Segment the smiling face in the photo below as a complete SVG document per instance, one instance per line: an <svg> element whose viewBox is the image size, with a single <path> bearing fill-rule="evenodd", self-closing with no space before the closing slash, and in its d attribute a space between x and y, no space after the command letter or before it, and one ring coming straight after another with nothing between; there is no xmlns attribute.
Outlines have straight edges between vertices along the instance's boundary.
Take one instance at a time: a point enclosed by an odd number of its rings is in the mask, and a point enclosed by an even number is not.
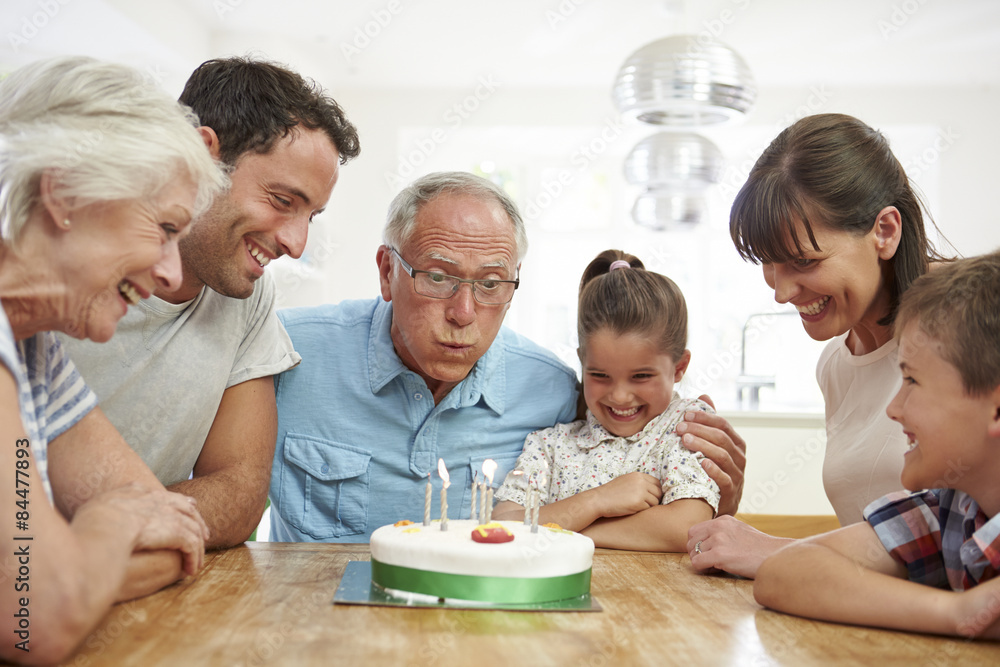
<svg viewBox="0 0 1000 667"><path fill-rule="evenodd" d="M417 294L412 279L384 245L378 254L382 297L393 304L391 334L395 350L405 365L424 379L437 402L468 375L474 365L487 351L497 335L509 305L485 305L474 300L471 285L463 284L450 299L437 299ZM514 280L517 272L517 251L513 225L501 206L465 195L444 192L422 206L416 216L412 234L399 253L414 269L438 272L462 278Z"/></svg>
<svg viewBox="0 0 1000 667"><path fill-rule="evenodd" d="M792 303L798 311L805 330L811 338L820 341L827 340L860 326L875 329L885 328L876 323L889 312L890 294L883 275L883 263L894 255L899 233L892 237L893 229L877 224L863 237L813 224L813 231L818 249L811 246L803 223L796 221L796 236L804 241L802 256L786 262L763 264L764 281L773 289L777 303Z"/></svg>
<svg viewBox="0 0 1000 667"><path fill-rule="evenodd" d="M997 453L987 433L997 414L995 391L979 397L967 395L958 369L941 356L941 343L928 336L921 330L917 321L911 321L904 328L900 338L899 361L903 376L902 387L887 408L887 415L901 425L911 447L905 456L901 480L906 489L916 490L927 488L956 488L970 494L982 503L984 493L994 496L996 484Z"/></svg>
<svg viewBox="0 0 1000 667"><path fill-rule="evenodd" d="M671 401L674 383L680 380L690 360L688 351L677 361L660 350L654 338L636 333L616 334L607 329L601 329L590 336L582 353L584 397L588 408L607 431L618 437L627 437L638 433L654 418L665 411Z"/></svg>
<svg viewBox="0 0 1000 667"><path fill-rule="evenodd" d="M255 281L263 274L265 266L272 260L286 254L294 258L300 257L305 247L309 223L313 217L324 209L339 175L339 153L323 131L296 127L266 154L247 152L239 158L231 175L231 188L217 199L180 246L185 278L183 288L173 295L157 295L175 303L191 300L206 285L221 294L235 298L247 298L252 294Z"/></svg>
<svg viewBox="0 0 1000 667"><path fill-rule="evenodd" d="M72 211L58 251L63 258L63 279L68 288L65 304L64 324L59 328L70 336L102 342L109 340L128 307L158 291L168 292L178 288L182 281L178 242L191 228L191 218L197 191L190 179L179 177L174 179L155 196L146 200L128 200L95 203Z"/></svg>

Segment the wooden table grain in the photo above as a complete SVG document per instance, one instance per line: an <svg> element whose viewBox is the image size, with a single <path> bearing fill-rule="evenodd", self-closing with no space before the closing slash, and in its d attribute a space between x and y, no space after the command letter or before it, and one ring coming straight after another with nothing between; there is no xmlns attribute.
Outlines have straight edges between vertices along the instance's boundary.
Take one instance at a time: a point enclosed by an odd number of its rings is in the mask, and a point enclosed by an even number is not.
<svg viewBox="0 0 1000 667"><path fill-rule="evenodd" d="M685 555L596 550L591 591L604 610L597 612L532 612L425 609L331 604L348 560L369 560L369 545L250 543L239 547L209 554L203 573L146 598L116 606L66 664L79 666L232 665L506 665L837 665L945 665L1000 664L1000 644L901 633L812 621L765 610L754 602L750 580L694 574Z"/></svg>

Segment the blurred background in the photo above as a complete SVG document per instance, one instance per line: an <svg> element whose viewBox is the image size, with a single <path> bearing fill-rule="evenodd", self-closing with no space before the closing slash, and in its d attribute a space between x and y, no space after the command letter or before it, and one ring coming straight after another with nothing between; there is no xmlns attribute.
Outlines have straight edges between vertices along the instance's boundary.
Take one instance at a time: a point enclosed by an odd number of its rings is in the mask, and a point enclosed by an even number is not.
<svg viewBox="0 0 1000 667"><path fill-rule="evenodd" d="M728 236L728 208L757 155L780 130L803 115L822 112L851 113L884 132L920 190L936 223L958 253L977 254L1000 246L1000 228L993 216L993 189L1000 180L1000 129L994 115L1000 99L1000 4L994 0L842 0L836 3L787 0L518 0L469 2L457 0L4 0L0 28L0 75L36 58L77 52L133 64L177 95L190 72L206 58L250 53L288 64L330 91L360 130L363 153L344 168L328 209L313 225L304 259L272 263L283 307L374 297L378 286L374 259L387 204L403 184L431 170L471 170L496 180L518 199L528 223L531 246L507 323L576 365L575 300L579 274L597 251L622 247L677 281L689 300L692 364L682 392L711 394L720 410L815 415L823 411L813 369L821 345L805 337L794 311L775 303L758 267L741 262ZM645 189L635 163L650 156L636 145L665 129L636 120L612 100L615 80L627 59L646 44L680 33L693 36L696 48L716 39L731 48L752 99L727 124L686 128L715 147L707 158L699 146L658 147L699 163L662 199L636 204Z"/></svg>

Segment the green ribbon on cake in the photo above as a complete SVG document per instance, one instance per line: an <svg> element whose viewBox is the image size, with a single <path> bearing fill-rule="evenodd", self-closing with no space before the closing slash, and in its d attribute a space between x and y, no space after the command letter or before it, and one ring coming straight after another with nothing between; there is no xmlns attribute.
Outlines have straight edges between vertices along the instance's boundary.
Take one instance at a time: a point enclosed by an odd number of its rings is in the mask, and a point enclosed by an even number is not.
<svg viewBox="0 0 1000 667"><path fill-rule="evenodd" d="M373 582L383 587L438 597L506 604L545 602L573 598L589 593L591 580L591 568L576 574L555 577L537 578L491 577L440 573L386 564L371 558L371 576Z"/></svg>

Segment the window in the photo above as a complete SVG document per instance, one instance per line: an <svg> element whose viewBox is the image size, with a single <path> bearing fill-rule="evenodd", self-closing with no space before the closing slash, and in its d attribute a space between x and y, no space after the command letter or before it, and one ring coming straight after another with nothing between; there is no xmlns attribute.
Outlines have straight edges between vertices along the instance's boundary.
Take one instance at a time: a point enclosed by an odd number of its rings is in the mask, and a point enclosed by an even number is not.
<svg viewBox="0 0 1000 667"><path fill-rule="evenodd" d="M606 248L619 248L640 257L649 269L669 275L685 293L689 312L689 346L693 359L679 391L688 397L708 393L720 411L749 409L755 384L760 411L823 413L822 397L815 380L815 364L825 343L813 341L805 334L793 308L775 303L759 267L740 260L727 231L729 206L755 159L781 128L765 126L718 129L709 136L726 154L729 165L721 184L709 192L709 221L691 229L663 232L638 227L629 215L637 191L625 182L621 165L630 148L656 128L608 124L601 127L458 127L400 181L404 182L436 170L463 169L491 178L516 198L528 227L530 249L521 271L521 284L507 317L507 325L555 352L565 362L579 371L576 349L576 299L580 274L592 258ZM938 177L935 161L926 159L926 148L933 145L939 131L929 125L885 129L897 156L920 184L932 211ZM400 131L400 158L429 134L430 128L410 128ZM742 377L743 388L740 401L737 386Z"/></svg>

